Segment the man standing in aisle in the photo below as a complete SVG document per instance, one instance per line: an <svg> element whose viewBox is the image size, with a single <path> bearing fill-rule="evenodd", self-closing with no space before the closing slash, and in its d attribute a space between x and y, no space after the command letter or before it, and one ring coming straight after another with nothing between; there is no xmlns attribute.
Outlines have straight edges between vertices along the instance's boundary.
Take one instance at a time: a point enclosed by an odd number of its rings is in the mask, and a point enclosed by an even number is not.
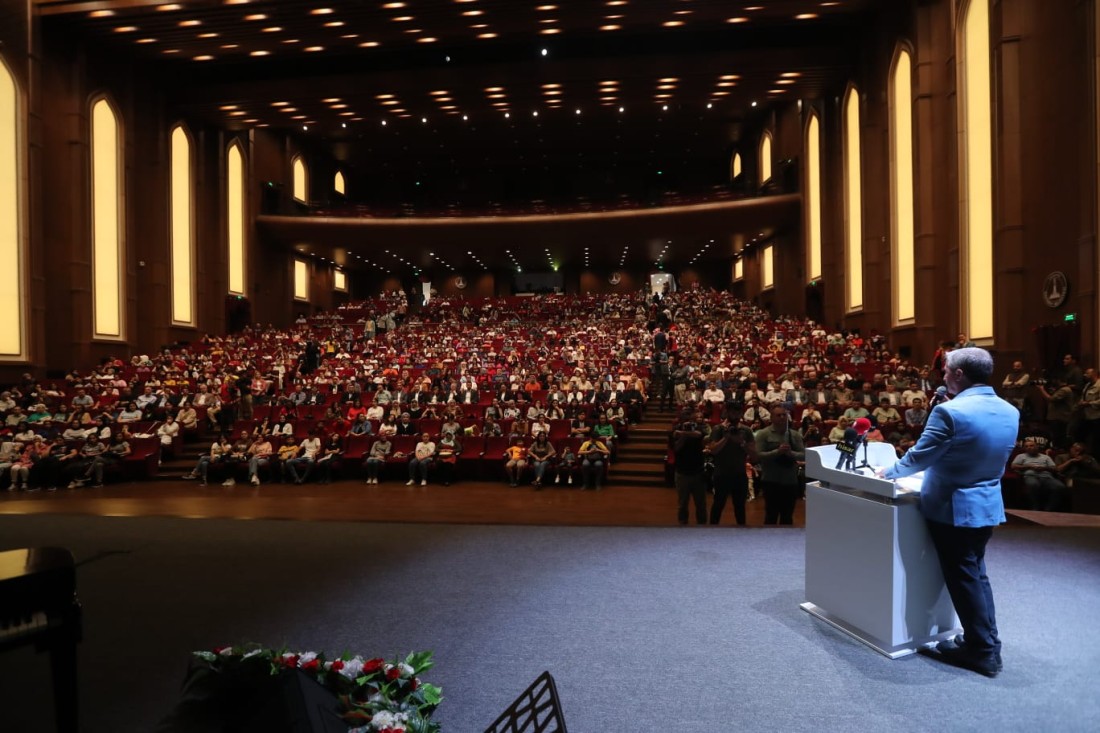
<svg viewBox="0 0 1100 733"><path fill-rule="evenodd" d="M1001 492L1001 477L1016 439L1019 414L1014 406L997 396L988 382L993 372L993 359L987 351L976 346L951 350L945 357L943 370L945 386L955 398L934 407L918 442L896 464L878 472L881 478L894 479L925 470L920 505L939 557L944 579L965 634L937 645L936 652L943 661L993 678L1003 669L992 593L984 561L985 549L995 526L1006 521Z"/></svg>
<svg viewBox="0 0 1100 733"><path fill-rule="evenodd" d="M780 403L771 408L769 425L757 431L754 436L756 451L761 467L760 483L765 499L765 524L793 525L794 508L800 494L799 461L804 460L805 448L801 433L790 426L790 416L786 407Z"/></svg>

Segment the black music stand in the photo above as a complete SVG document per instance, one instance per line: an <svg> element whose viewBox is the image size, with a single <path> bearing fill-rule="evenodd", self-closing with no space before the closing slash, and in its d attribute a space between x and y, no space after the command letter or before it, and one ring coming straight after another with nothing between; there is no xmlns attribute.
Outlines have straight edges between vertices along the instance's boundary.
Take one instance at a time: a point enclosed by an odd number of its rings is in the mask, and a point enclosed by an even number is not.
<svg viewBox="0 0 1100 733"><path fill-rule="evenodd" d="M486 729L485 733L567 733L566 726L553 677L546 670Z"/></svg>

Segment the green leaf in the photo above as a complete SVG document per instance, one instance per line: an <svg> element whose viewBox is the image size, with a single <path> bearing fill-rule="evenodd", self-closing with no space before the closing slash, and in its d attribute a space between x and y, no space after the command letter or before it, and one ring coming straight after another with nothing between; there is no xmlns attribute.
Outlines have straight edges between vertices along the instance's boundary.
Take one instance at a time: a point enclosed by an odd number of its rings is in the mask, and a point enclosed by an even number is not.
<svg viewBox="0 0 1100 733"><path fill-rule="evenodd" d="M442 691L440 687L430 684L422 684L418 691L426 703L434 706L439 704L442 700Z"/></svg>

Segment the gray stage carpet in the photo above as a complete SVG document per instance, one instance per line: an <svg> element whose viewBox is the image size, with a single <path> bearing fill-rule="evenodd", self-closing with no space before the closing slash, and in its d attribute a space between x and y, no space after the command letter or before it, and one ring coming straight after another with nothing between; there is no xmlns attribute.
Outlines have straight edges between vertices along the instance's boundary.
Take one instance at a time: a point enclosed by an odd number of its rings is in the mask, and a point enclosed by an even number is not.
<svg viewBox="0 0 1100 733"><path fill-rule="evenodd" d="M1095 624L1100 597L1100 535L1097 530L1001 529L995 535L988 558L1004 645L1005 672L993 681L919 656L890 661L801 612L804 541L802 530L565 528L396 525L143 518L0 517L0 549L51 544L70 547L82 563L77 578L86 616L81 675L84 732L150 731L173 704L190 650L243 641L389 656L414 650L434 650L438 666L426 677L445 688L439 718L447 732L480 732L541 670L550 670L557 680L572 733L655 731L1093 731L1100 717L1100 635ZM0 730L17 733L49 731L47 658L21 649L0 659Z"/></svg>

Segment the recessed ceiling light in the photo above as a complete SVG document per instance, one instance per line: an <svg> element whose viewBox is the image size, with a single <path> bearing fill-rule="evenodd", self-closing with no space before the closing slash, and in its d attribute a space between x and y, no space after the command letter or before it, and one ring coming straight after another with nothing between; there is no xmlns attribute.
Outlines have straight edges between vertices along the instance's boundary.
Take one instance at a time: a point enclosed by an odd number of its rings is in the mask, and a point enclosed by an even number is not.
<svg viewBox="0 0 1100 733"><path fill-rule="evenodd" d="M542 5L536 7L536 10L546 12L552 11L557 9L557 5Z"/></svg>
<svg viewBox="0 0 1100 733"><path fill-rule="evenodd" d="M277 102L272 102L271 105L273 107L284 107L289 106L289 103L285 101L281 101Z"/></svg>
<svg viewBox="0 0 1100 733"><path fill-rule="evenodd" d="M205 32L197 35L198 38L202 39L206 39L218 37L220 34L216 32Z"/></svg>
<svg viewBox="0 0 1100 733"><path fill-rule="evenodd" d="M244 16L244 21L260 21L265 20L269 17L267 15L262 13L252 14Z"/></svg>
<svg viewBox="0 0 1100 733"><path fill-rule="evenodd" d="M94 18L111 17L116 13L112 10L96 10L90 12L88 18Z"/></svg>
<svg viewBox="0 0 1100 733"><path fill-rule="evenodd" d="M331 8L315 8L310 11L310 15L324 15L331 14L335 11Z"/></svg>
<svg viewBox="0 0 1100 733"><path fill-rule="evenodd" d="M174 4L168 4L162 5L157 7L157 10L163 12L167 12L179 10L182 7L178 4L172 3Z"/></svg>
<svg viewBox="0 0 1100 733"><path fill-rule="evenodd" d="M323 24L324 27L332 28L341 27L345 25L345 21L331 21Z"/></svg>
<svg viewBox="0 0 1100 733"><path fill-rule="evenodd" d="M273 33L280 32L284 29L282 27L274 26L272 27L266 27L262 29L262 32L267 33Z"/></svg>
<svg viewBox="0 0 1100 733"><path fill-rule="evenodd" d="M795 19L801 20L814 19L818 17L818 14L814 13L803 13L795 16L794 15Z"/></svg>
<svg viewBox="0 0 1100 733"><path fill-rule="evenodd" d="M182 27L192 27L201 25L202 21L195 19L188 20L180 21L179 26Z"/></svg>
<svg viewBox="0 0 1100 733"><path fill-rule="evenodd" d="M135 41L135 43L142 44L149 44L157 42L157 39L153 38L140 38Z"/></svg>
<svg viewBox="0 0 1100 733"><path fill-rule="evenodd" d="M540 34L545 35L550 35L559 34L561 31L557 28L548 28L540 30ZM543 55L545 55L545 48Z"/></svg>
<svg viewBox="0 0 1100 733"><path fill-rule="evenodd" d="M402 8L406 6L406 2L388 2L381 6L385 9L398 9Z"/></svg>
<svg viewBox="0 0 1100 733"><path fill-rule="evenodd" d="M270 55L270 52L266 50L258 50L250 52L250 55L256 57L262 56L266 56Z"/></svg>
<svg viewBox="0 0 1100 733"><path fill-rule="evenodd" d="M207 61L214 60L215 57L211 55L200 55L194 57L193 60L198 61Z"/></svg>
<svg viewBox="0 0 1100 733"><path fill-rule="evenodd" d="M685 25L683 21L676 20L667 21L661 24L665 27L677 27Z"/></svg>
<svg viewBox="0 0 1100 733"><path fill-rule="evenodd" d="M611 24L600 26L600 31L615 31L621 29L621 25Z"/></svg>
<svg viewBox="0 0 1100 733"><path fill-rule="evenodd" d="M391 19L396 22L406 22L411 21L415 18L412 16L397 16Z"/></svg>
<svg viewBox="0 0 1100 733"><path fill-rule="evenodd" d="M435 43L438 39L434 37L423 37L416 40L420 43Z"/></svg>
<svg viewBox="0 0 1100 733"><path fill-rule="evenodd" d="M226 111L234 110L238 109L238 105L232 104L223 105L219 106L219 110Z"/></svg>
<svg viewBox="0 0 1100 733"><path fill-rule="evenodd" d="M480 39L489 39L496 38L498 34L491 32L485 32L487 33L482 33L477 36Z"/></svg>
<svg viewBox="0 0 1100 733"><path fill-rule="evenodd" d="M464 16L479 16L483 14L483 10L469 10L467 11L463 11L462 14Z"/></svg>
<svg viewBox="0 0 1100 733"><path fill-rule="evenodd" d="M371 48L378 47L380 44L376 41L367 41L358 44L359 47L364 48Z"/></svg>
<svg viewBox="0 0 1100 733"><path fill-rule="evenodd" d="M119 33L126 33L133 32L138 30L138 26L119 26L114 29L114 32Z"/></svg>
<svg viewBox="0 0 1100 733"><path fill-rule="evenodd" d="M727 19L726 22L732 24L737 24L749 22L750 19L748 17L740 16L738 17L732 17Z"/></svg>

